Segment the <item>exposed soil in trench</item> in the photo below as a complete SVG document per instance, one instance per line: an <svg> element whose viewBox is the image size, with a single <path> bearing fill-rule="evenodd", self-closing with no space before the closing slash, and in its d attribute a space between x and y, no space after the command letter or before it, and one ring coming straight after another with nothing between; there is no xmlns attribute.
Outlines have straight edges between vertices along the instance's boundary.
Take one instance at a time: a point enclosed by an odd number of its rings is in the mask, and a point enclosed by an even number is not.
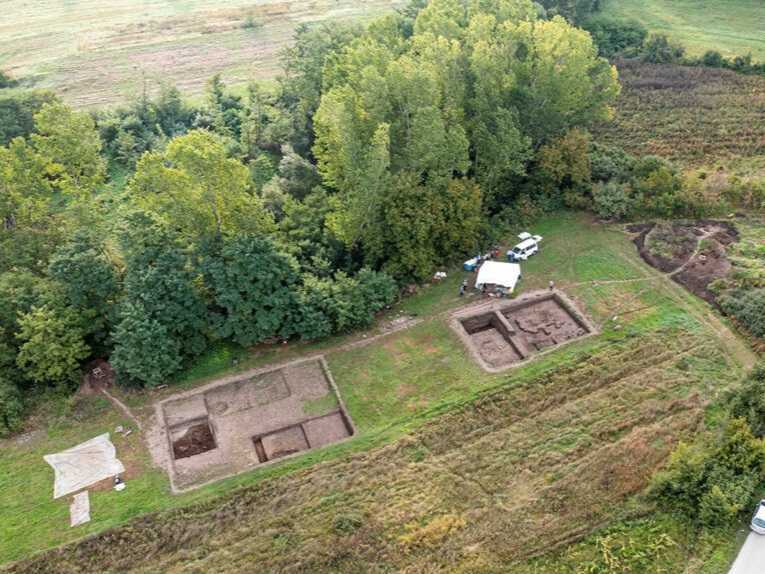
<svg viewBox="0 0 765 574"><path fill-rule="evenodd" d="M188 457L203 453L216 448L216 443L208 423L204 422L189 427L185 434L173 442L173 454L175 459L179 459Z"/></svg>
<svg viewBox="0 0 765 574"><path fill-rule="evenodd" d="M637 224L628 226L627 231L637 234L633 240L643 260L654 268L670 275L673 280L694 294L712 304L717 305L715 293L709 288L713 282L726 276L731 271L731 265L726 255L726 247L739 239L739 233L731 222L711 220L699 220L694 222L665 224L649 223Z"/></svg>

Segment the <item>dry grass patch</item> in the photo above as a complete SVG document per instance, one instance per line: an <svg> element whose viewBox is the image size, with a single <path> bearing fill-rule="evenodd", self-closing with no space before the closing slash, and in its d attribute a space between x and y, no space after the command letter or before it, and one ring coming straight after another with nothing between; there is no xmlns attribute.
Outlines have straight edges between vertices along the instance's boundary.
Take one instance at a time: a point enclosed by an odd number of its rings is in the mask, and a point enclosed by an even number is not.
<svg viewBox="0 0 765 574"><path fill-rule="evenodd" d="M319 0L308 2L297 0L233 0L226 2L219 0L157 0L137 4L131 0L75 0L71 1L41 0L31 5L23 0L6 0L3 7L3 18L0 24L0 64L15 76L33 80L38 87L52 88L74 106L96 106L121 102L139 92L146 78L152 87L157 80L174 83L187 94L199 94L211 75L220 72L229 84L240 84L252 79L273 78L279 70L279 54L292 40L294 29L298 24L325 21L334 22L353 19L369 19L402 4L401 0L366 0L362 3L345 0Z"/></svg>

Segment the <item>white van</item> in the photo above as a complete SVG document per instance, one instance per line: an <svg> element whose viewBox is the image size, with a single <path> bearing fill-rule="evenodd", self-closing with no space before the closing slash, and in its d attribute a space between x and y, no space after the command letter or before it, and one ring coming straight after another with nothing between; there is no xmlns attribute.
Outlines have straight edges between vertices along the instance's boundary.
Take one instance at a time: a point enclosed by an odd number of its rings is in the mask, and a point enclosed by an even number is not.
<svg viewBox="0 0 765 574"><path fill-rule="evenodd" d="M520 261L524 261L539 251L539 244L543 238L538 235L532 235L526 231L518 235L518 237L522 241L506 253L510 262Z"/></svg>

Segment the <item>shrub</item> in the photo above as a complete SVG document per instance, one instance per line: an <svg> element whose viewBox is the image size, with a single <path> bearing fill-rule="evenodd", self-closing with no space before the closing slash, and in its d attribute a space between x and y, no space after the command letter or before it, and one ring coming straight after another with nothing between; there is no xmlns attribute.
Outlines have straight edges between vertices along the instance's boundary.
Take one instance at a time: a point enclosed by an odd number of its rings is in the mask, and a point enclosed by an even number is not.
<svg viewBox="0 0 765 574"><path fill-rule="evenodd" d="M588 133L579 129L572 129L563 136L541 147L538 153L538 161L542 174L552 183L560 189L570 188L589 183L591 176L591 170L589 150L590 146L590 137Z"/></svg>
<svg viewBox="0 0 765 574"><path fill-rule="evenodd" d="M364 525L364 517L361 513L350 512L348 513L339 514L334 517L332 528L335 533L339 535L347 535L353 533Z"/></svg>
<svg viewBox="0 0 765 574"><path fill-rule="evenodd" d="M604 17L591 18L583 27L590 32L597 46L600 55L609 58L621 54L629 56L634 55L639 52L644 43L647 36L647 30L640 22L633 20L622 20Z"/></svg>
<svg viewBox="0 0 765 574"><path fill-rule="evenodd" d="M264 25L261 22L257 21L253 15L247 15L242 23L242 28L246 30L255 30L260 28Z"/></svg>
<svg viewBox="0 0 765 574"><path fill-rule="evenodd" d="M583 563L576 570L577 574L608 574L640 572L654 572L655 564L673 548L676 544L668 534L662 531L661 525L650 522L642 524L626 526L622 525L609 529L606 533L597 536L595 540L596 555L593 559Z"/></svg>
<svg viewBox="0 0 765 574"><path fill-rule="evenodd" d="M714 528L731 524L740 512L748 508L765 478L765 440L755 437L745 419L732 419L725 427L718 441L714 443L700 441L693 445L681 444L673 453L666 468L654 477L651 493L664 507L684 513L694 520L700 520L702 526Z"/></svg>
<svg viewBox="0 0 765 574"><path fill-rule="evenodd" d="M620 148L603 144L593 143L589 151L591 170L591 176L593 181L600 182L607 182L613 180L624 182L628 181L631 176L632 170L637 160Z"/></svg>
<svg viewBox="0 0 765 574"><path fill-rule="evenodd" d="M704 66L711 67L719 68L725 66L726 62L724 58L720 52L714 50L710 50L705 53L701 58L701 62Z"/></svg>
<svg viewBox="0 0 765 574"><path fill-rule="evenodd" d="M398 289L396 283L391 277L384 273L378 272L366 268L361 270L357 276L361 296L364 298L368 311L372 316L377 312L394 302L397 296Z"/></svg>
<svg viewBox="0 0 765 574"><path fill-rule="evenodd" d="M0 89L9 88L14 87L18 85L18 81L4 71L0 70Z"/></svg>
<svg viewBox="0 0 765 574"><path fill-rule="evenodd" d="M728 397L730 412L733 417L745 419L756 436L761 437L765 436L765 362L761 362L744 381L741 387Z"/></svg>
<svg viewBox="0 0 765 574"><path fill-rule="evenodd" d="M619 183L615 181L611 181L605 184L601 183L596 184L593 189L593 205L595 213L601 218L606 219L619 220L627 218L632 211L634 203L631 186L628 184Z"/></svg>
<svg viewBox="0 0 765 574"><path fill-rule="evenodd" d="M677 194L682 188L682 178L671 169L665 166L661 166L649 173L646 177L638 179L635 184L639 197L640 209L646 213L663 217L672 217L678 210Z"/></svg>
<svg viewBox="0 0 765 574"><path fill-rule="evenodd" d="M332 334L334 326L330 317L330 310L332 306L331 291L331 280L318 278L307 274L297 295L300 312L300 317L297 331L302 340L314 340Z"/></svg>
<svg viewBox="0 0 765 574"><path fill-rule="evenodd" d="M301 317L298 324L299 337L308 340L315 339L334 333L344 332L369 326L373 321L376 313L394 301L397 295L397 286L394 280L384 273L363 268L355 278L341 272L337 274L334 279L321 279L308 275L304 279L298 297Z"/></svg>
<svg viewBox="0 0 765 574"><path fill-rule="evenodd" d="M651 34L646 40L643 46L643 59L648 62L653 63L679 63L683 58L685 51L683 47L670 41L665 34Z"/></svg>
<svg viewBox="0 0 765 574"><path fill-rule="evenodd" d="M21 395L17 387L9 381L4 379L0 374L0 437L5 436L18 429L22 421L23 410L23 404Z"/></svg>
<svg viewBox="0 0 765 574"><path fill-rule="evenodd" d="M392 279L383 279L386 275L372 272L360 273L358 279L341 272L336 275L331 285L331 304L328 310L335 332L344 332L370 325L374 319L374 314L391 301L389 287L384 284Z"/></svg>
<svg viewBox="0 0 765 574"><path fill-rule="evenodd" d="M761 338L765 338L765 288L760 288L747 291L736 290L730 293L723 295L720 299L720 304L724 312L731 315L749 331L753 336Z"/></svg>

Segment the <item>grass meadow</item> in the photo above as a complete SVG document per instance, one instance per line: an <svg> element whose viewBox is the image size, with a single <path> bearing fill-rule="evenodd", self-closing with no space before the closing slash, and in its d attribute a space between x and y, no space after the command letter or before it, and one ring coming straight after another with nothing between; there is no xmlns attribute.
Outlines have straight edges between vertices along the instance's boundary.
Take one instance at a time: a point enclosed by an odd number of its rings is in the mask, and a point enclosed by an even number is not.
<svg viewBox="0 0 765 574"><path fill-rule="evenodd" d="M667 34L671 39L682 44L690 55L700 55L709 50L716 50L727 56L752 54L754 60L765 61L765 13L761 0L604 0L602 13L608 16L633 19L642 22L650 31Z"/></svg>
<svg viewBox="0 0 765 574"><path fill-rule="evenodd" d="M404 3L400 0L319 0L308 2L300 0L145 0L138 2L131 0L42 0L31 3L24 0L6 0L3 4L3 17L0 21L0 67L35 87L51 89L75 107L99 107L122 102L141 93L145 84L151 91L161 82L174 83L187 97L201 93L207 80L219 71L229 85L239 85L255 79L270 79L279 71L279 54L289 45L296 25L371 18Z"/></svg>
<svg viewBox="0 0 765 574"><path fill-rule="evenodd" d="M598 335L571 344L506 373L487 374L475 364L448 325L448 310L466 302L456 292L464 273L454 270L446 283L424 289L391 312L418 313L422 322L361 347L344 346L351 338L265 350L216 349L172 388L153 393L119 392L146 422L154 399L238 369L323 351L359 433L351 440L174 497L163 472L153 466L138 434L115 439L119 457L126 458L128 488L123 493L95 492L92 501L92 523L69 530L67 500L52 501L52 473L41 456L128 423L99 398L66 405L61 412L38 418L42 432L22 443L7 440L0 451L0 499L13 502L0 508L0 564L91 534L103 534L16 565L11 571L29 572L55 564L57 572L104 571L173 571L193 565L199 571L244 572L255 554L264 570L277 570L292 565L307 571L355 571L363 565L370 571L410 568L419 572L436 565L452 572L510 562L521 572L550 572L549 564L571 565L571 556L554 554L562 545L581 540L575 548L586 560L598 558L598 528L630 524L648 512L640 495L652 473L679 439L694 433L719 394L736 383L753 358L747 348L707 306L641 262L628 236L618 229L598 224L583 215L563 213L546 219L531 230L544 236L542 252L525 264L521 291L546 287L549 279L572 296L602 330ZM681 551L656 555L665 562L696 554L708 561L715 552L720 569L690 572L722 572L736 544L719 541L694 542L674 520L665 517L644 527L666 531ZM560 513L561 527L550 530L551 508Z"/></svg>

